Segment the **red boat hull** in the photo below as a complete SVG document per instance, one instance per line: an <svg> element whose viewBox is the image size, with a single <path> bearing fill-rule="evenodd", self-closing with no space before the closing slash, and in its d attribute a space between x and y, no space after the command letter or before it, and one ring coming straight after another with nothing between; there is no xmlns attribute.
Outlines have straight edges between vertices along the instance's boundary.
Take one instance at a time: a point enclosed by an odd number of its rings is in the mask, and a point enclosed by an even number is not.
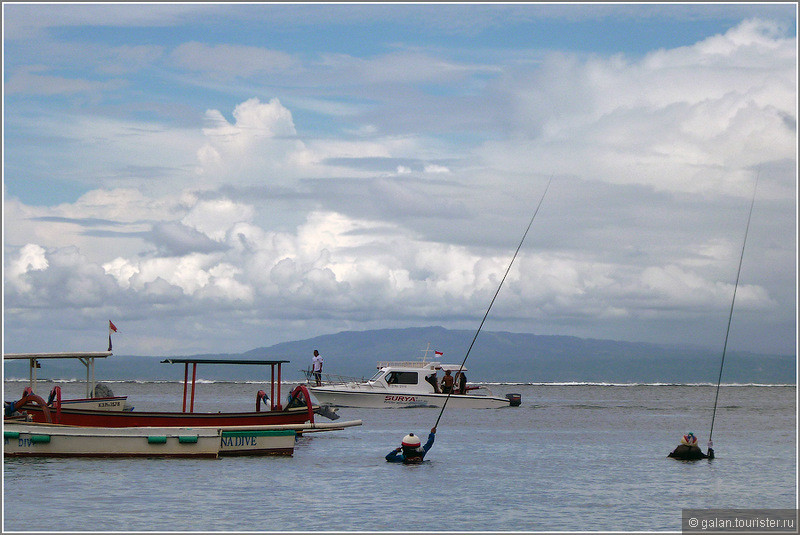
<svg viewBox="0 0 800 535"><path fill-rule="evenodd" d="M313 414L305 407L301 407L277 411L230 413L147 412L97 411L62 408L58 423L67 425L107 427L213 427L290 424L301 424L313 419ZM46 422L46 418L40 407L27 404L24 408L35 422Z"/></svg>

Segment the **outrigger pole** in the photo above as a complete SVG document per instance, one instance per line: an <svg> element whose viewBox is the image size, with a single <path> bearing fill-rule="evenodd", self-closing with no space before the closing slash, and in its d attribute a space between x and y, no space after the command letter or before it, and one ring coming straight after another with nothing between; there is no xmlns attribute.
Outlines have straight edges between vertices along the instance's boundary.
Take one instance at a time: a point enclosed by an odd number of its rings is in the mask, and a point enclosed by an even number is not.
<svg viewBox="0 0 800 535"><path fill-rule="evenodd" d="M500 283L475 334L466 354L462 362L456 375L461 373L466 361L486 319L513 264L517 256L539 210L552 181L552 176L551 176L536 208L510 262ZM444 401L441 410L434 426L437 427L453 390L451 389Z"/></svg>
<svg viewBox="0 0 800 535"><path fill-rule="evenodd" d="M735 283L731 305L729 315L724 343L717 384L709 436L709 447L713 447L712 439L713 429L717 407L719 393L724 363L734 306L736 294L739 282L745 248L753 209L760 172L758 172L756 177L744 236Z"/></svg>

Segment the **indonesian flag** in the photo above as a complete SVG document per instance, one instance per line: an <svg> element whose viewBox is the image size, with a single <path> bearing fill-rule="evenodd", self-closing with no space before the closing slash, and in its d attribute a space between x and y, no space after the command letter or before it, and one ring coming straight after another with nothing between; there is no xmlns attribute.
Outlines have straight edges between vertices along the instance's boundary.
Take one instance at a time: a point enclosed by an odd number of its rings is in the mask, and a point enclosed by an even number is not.
<svg viewBox="0 0 800 535"><path fill-rule="evenodd" d="M443 352L436 350L435 351L435 355L438 357L443 356Z"/></svg>
<svg viewBox="0 0 800 535"><path fill-rule="evenodd" d="M109 319L109 326L108 347L108 352L112 351L112 345L111 334L112 332L117 333L117 328Z"/></svg>

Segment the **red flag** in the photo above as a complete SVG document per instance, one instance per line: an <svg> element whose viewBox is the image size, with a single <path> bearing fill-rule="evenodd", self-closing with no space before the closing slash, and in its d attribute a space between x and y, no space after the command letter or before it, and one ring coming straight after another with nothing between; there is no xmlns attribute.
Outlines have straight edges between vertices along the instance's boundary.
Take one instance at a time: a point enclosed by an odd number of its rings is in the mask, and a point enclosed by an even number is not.
<svg viewBox="0 0 800 535"><path fill-rule="evenodd" d="M439 356L443 356L443 352L436 350L435 351L435 355Z"/></svg>
<svg viewBox="0 0 800 535"><path fill-rule="evenodd" d="M109 325L108 346L108 350L106 351L112 351L112 343L111 334L112 332L116 333L117 329L115 325L109 320Z"/></svg>

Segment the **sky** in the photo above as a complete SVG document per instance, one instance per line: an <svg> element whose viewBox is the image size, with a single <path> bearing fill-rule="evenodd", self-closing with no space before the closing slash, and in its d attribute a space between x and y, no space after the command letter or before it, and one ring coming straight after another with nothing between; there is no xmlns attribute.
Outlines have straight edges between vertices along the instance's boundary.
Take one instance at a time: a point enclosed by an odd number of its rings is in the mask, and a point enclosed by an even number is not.
<svg viewBox="0 0 800 535"><path fill-rule="evenodd" d="M541 197L542 206L482 329L698 346L722 351L751 202L753 207L735 300L728 350L797 354L797 5L793 4L90 4L5 3L3 7L3 340L5 352L103 351L110 319L116 326L115 353L165 356L238 352L342 331L438 325L476 331Z"/></svg>

